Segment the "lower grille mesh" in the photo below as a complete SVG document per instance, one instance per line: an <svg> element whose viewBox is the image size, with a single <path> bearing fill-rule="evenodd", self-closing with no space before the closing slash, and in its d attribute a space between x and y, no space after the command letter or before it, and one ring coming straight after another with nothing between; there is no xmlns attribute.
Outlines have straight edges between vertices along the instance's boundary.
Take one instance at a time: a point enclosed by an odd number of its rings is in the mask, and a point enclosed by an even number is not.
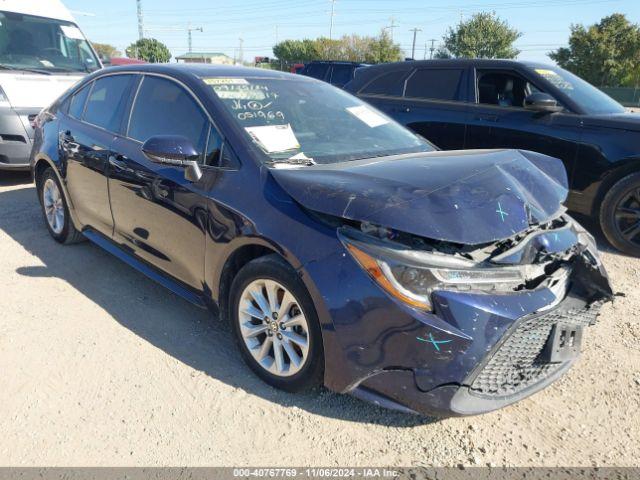
<svg viewBox="0 0 640 480"><path fill-rule="evenodd" d="M562 363L544 363L539 358L551 333L553 326L558 323L571 326L582 326L587 327L595 322L602 304L593 304L588 308L572 310L553 312L523 320L498 349L473 381L470 388L471 392L485 396L506 396L515 394L551 375L564 366Z"/></svg>

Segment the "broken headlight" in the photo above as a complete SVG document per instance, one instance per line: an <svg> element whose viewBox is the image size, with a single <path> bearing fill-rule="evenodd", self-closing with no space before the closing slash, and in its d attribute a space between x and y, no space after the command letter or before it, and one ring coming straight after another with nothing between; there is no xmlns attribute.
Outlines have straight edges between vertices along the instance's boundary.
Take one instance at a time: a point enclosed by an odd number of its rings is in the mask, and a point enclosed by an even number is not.
<svg viewBox="0 0 640 480"><path fill-rule="evenodd" d="M434 290L467 289L512 291L525 281L524 271L518 267L482 267L474 262L450 255L424 251L398 250L379 245L372 245L343 237L343 241L349 252L379 286L395 298L413 307L429 311L433 310L430 295Z"/></svg>

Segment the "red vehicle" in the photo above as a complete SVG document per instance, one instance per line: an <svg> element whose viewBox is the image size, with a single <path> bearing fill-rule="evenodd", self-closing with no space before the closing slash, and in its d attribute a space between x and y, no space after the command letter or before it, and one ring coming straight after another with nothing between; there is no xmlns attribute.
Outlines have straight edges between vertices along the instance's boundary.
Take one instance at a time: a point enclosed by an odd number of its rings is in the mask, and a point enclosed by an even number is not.
<svg viewBox="0 0 640 480"><path fill-rule="evenodd" d="M290 69L290 73L299 74L304 69L305 65L306 64L300 63L295 63Z"/></svg>

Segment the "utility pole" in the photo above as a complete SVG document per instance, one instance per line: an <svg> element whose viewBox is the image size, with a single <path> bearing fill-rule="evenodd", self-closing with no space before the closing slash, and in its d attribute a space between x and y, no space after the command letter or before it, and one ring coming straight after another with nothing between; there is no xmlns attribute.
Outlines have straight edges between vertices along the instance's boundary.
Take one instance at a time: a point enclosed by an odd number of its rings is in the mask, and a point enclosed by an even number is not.
<svg viewBox="0 0 640 480"><path fill-rule="evenodd" d="M336 0L329 0L331 3L330 19L329 40L333 39L332 38L333 27L334 23L335 9L335 4Z"/></svg>
<svg viewBox="0 0 640 480"><path fill-rule="evenodd" d="M415 60L415 52L416 36L418 31L422 31L422 30L416 27L415 28L408 30L413 32L412 52L411 58L414 60Z"/></svg>
<svg viewBox="0 0 640 480"><path fill-rule="evenodd" d="M201 27L197 27L193 28L191 27L191 23L189 21L189 24L187 28L188 36L188 52L191 53L192 51L192 32L196 31L203 32L203 28Z"/></svg>
<svg viewBox="0 0 640 480"><path fill-rule="evenodd" d="M432 59L435 50L435 46L436 39L430 39L431 44L430 51L430 57L428 58ZM426 50L425 53L426 55ZM426 47L426 44L425 45Z"/></svg>
<svg viewBox="0 0 640 480"><path fill-rule="evenodd" d="M238 60L241 66L243 63L243 41L244 41L242 37L240 37L239 40L238 59Z"/></svg>
<svg viewBox="0 0 640 480"><path fill-rule="evenodd" d="M390 19L391 22L389 26L385 27L385 29L389 29L390 31L390 35L392 43L393 41L393 33L394 29L399 25L395 23L395 20L394 16L391 16Z"/></svg>
<svg viewBox="0 0 640 480"><path fill-rule="evenodd" d="M138 26L138 30L139 38L140 40L144 38L144 28L143 21L142 4L142 0L137 0L137 12Z"/></svg>

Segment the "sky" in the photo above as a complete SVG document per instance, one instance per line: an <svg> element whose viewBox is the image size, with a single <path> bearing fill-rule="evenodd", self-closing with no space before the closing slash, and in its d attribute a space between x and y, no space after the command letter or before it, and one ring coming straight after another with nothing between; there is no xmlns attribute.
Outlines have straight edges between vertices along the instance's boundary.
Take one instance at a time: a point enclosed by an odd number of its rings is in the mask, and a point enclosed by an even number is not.
<svg viewBox="0 0 640 480"><path fill-rule="evenodd" d="M551 62L546 53L567 44L571 23L589 25L614 12L624 13L633 23L640 23L640 0L448 0L439 2L428 0L277 0L142 0L145 37L156 38L166 44L174 57L188 51L187 28L202 28L203 32L193 31L193 51L221 52L238 58L241 44L244 61L252 61L255 56L272 56L272 47L277 41L329 36L332 5L334 10L332 38L348 34L375 35L392 25L393 39L400 44L406 58L411 56L413 33L411 29L417 28L415 59L428 58L432 38L437 48L448 28L477 12L493 11L523 34L516 44L521 52L518 59ZM71 10L84 33L92 41L112 44L121 51L138 38L136 0L63 0L64 4Z"/></svg>

